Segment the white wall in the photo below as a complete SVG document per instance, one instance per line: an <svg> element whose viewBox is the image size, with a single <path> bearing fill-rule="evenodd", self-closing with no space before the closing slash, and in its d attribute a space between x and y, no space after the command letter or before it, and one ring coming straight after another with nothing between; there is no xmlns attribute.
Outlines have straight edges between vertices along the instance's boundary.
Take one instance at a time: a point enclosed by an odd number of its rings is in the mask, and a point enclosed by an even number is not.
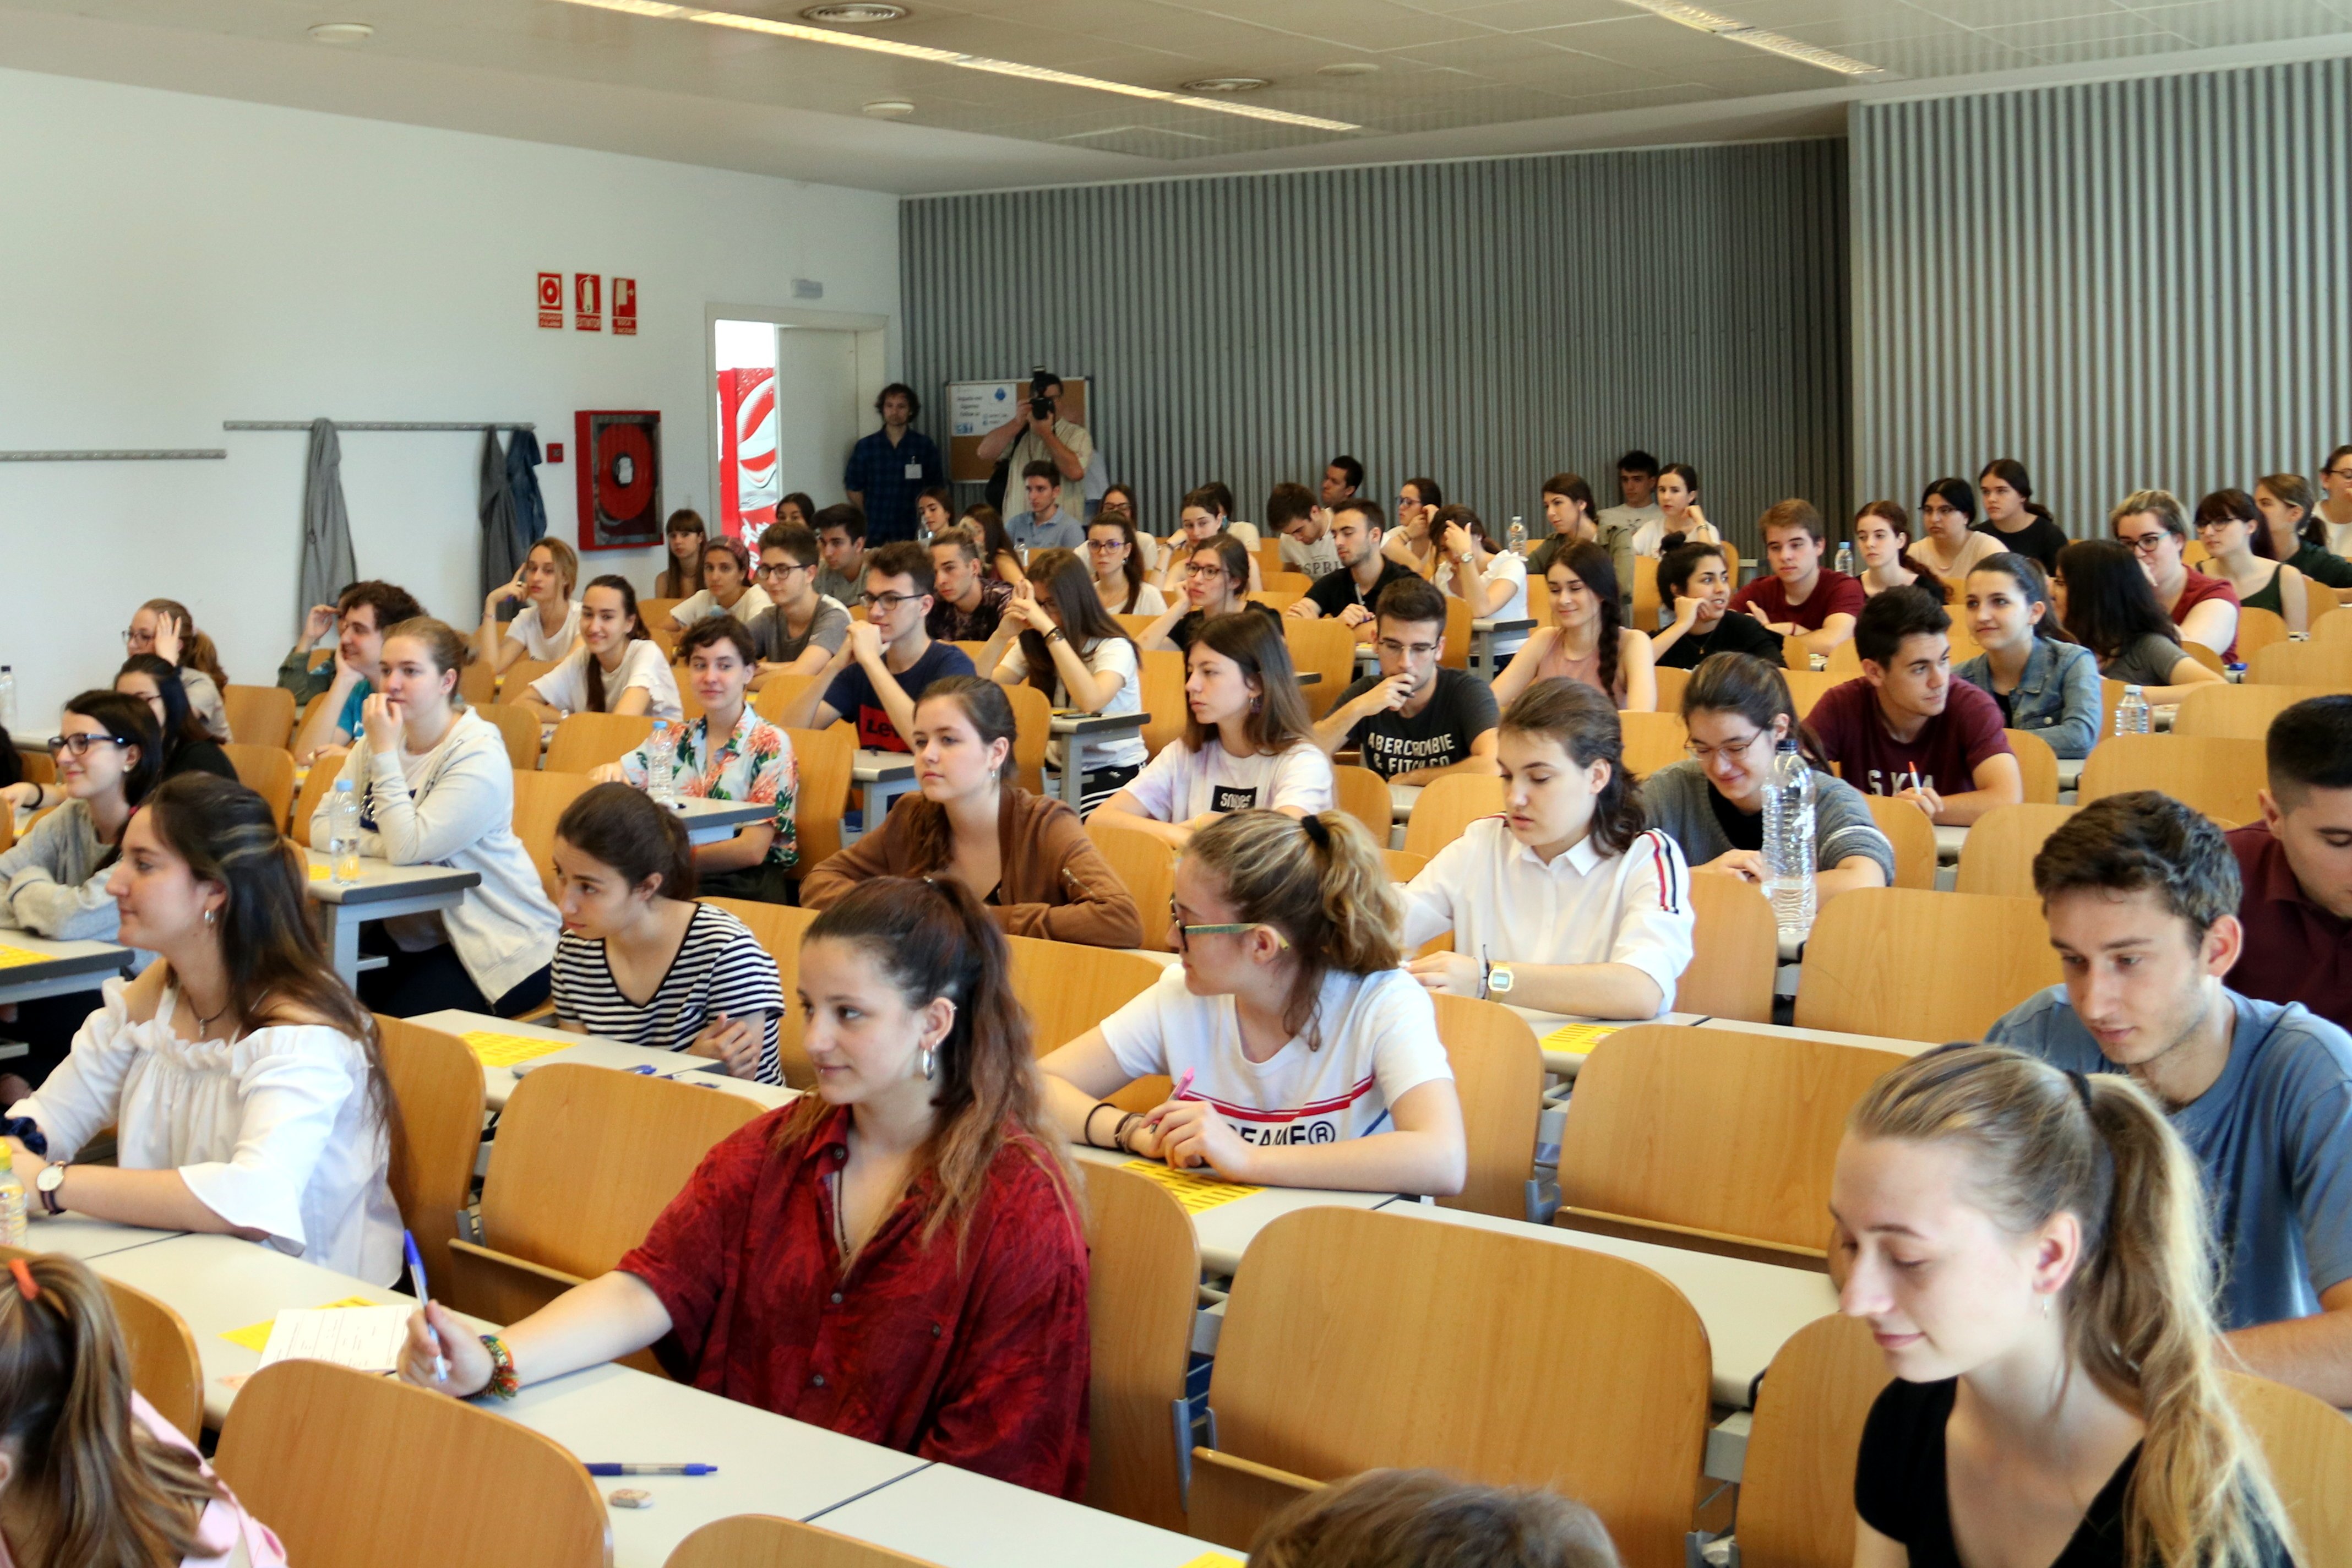
<svg viewBox="0 0 2352 1568"><path fill-rule="evenodd" d="M552 532L576 540L572 413L583 408L658 408L663 415L664 507L691 503L712 515L704 310L710 302L790 307L793 278L821 279L824 309L891 317L890 374L898 374L898 248L896 197L520 142L0 69L0 448L226 447L226 462L0 464L0 660L16 667L21 732L46 737L66 696L110 679L123 654L118 633L146 597L181 598L216 640L234 679L268 684L294 632L305 435L222 432L223 419L524 420L567 447L565 462L539 469ZM434 613L468 626L478 621L478 435L343 433L342 476L360 573L403 583ZM635 277L642 322L636 339L538 329L532 290L541 269ZM622 570L645 585L658 564L651 552L592 554L586 571ZM785 489L838 489L838 459L830 474L786 475Z"/></svg>

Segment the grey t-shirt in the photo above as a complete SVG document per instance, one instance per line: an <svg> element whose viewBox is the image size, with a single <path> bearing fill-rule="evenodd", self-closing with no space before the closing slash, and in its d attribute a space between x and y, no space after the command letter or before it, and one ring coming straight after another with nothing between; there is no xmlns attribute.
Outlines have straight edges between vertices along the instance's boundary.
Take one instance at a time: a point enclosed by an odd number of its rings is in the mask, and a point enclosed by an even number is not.
<svg viewBox="0 0 2352 1568"><path fill-rule="evenodd" d="M1715 792L1697 761L1685 759L1654 773L1641 783L1641 795L1649 823L1677 841L1686 862L1696 869L1737 847L1725 832L1711 799ZM1852 856L1865 856L1879 865L1890 887L1895 879L1895 855L1890 842L1877 826L1861 793L1836 777L1818 772L1814 774L1816 869L1826 872Z"/></svg>
<svg viewBox="0 0 2352 1568"><path fill-rule="evenodd" d="M1498 725L1498 708L1489 685L1462 670L1441 667L1429 702L1414 716L1389 710L1360 720L1349 731L1346 743L1361 751L1363 765L1385 778L1409 772L1450 766L1468 760L1475 738ZM1339 696L1337 706L1362 695L1383 679L1376 672L1355 681Z"/></svg>
<svg viewBox="0 0 2352 1568"><path fill-rule="evenodd" d="M1318 578L1339 568L1340 563L1332 536L1328 531L1312 543L1305 543L1286 533L1279 537L1279 553L1286 569L1303 574L1311 578Z"/></svg>
<svg viewBox="0 0 2352 1568"><path fill-rule="evenodd" d="M796 638L788 632L782 606L773 606L756 618L750 628L761 662L789 663L798 658L812 643L821 647L829 657L839 650L847 637L851 619L845 605L829 595L820 595L817 606L805 631Z"/></svg>
<svg viewBox="0 0 2352 1568"><path fill-rule="evenodd" d="M2202 1167L2217 1259L2224 1271L2218 1304L2221 1328L2228 1330L2315 1314L2320 1293L2352 1277L2352 1036L2295 1004L2276 1004L2228 993L2237 1016L2228 1062L2212 1088L2169 1117ZM1987 1032L1987 1042L2012 1046L2064 1069L2086 1073L2120 1070L2107 1061L2071 1005L2066 987L2055 984L2014 1009Z"/></svg>
<svg viewBox="0 0 2352 1568"><path fill-rule="evenodd" d="M2114 658L2101 661L2099 670L2104 678L2142 686L2171 686L2172 673L2184 655L2181 645L2158 634L2143 634Z"/></svg>
<svg viewBox="0 0 2352 1568"><path fill-rule="evenodd" d="M864 569L862 563L854 576L840 574L828 566L820 564L813 585L817 593L845 605L856 605L864 602L863 580Z"/></svg>

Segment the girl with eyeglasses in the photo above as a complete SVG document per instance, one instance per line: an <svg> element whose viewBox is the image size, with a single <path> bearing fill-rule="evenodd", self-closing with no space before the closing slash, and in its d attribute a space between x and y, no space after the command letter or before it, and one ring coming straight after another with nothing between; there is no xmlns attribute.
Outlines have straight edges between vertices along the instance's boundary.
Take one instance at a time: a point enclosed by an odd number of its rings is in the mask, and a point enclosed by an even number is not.
<svg viewBox="0 0 2352 1568"><path fill-rule="evenodd" d="M1823 902L1846 889L1892 886L1895 854L1860 792L1833 775L1799 718L1781 670L1751 655L1726 652L1704 659L1686 683L1681 703L1690 759L1670 764L1640 782L1639 796L1648 825L1674 838L1692 869L1721 871L1759 887L1765 881L1763 811L1780 741L1796 735L1801 755L1813 773L1817 899Z"/></svg>
<svg viewBox="0 0 2352 1568"><path fill-rule="evenodd" d="M2324 547L2339 557L2352 557L2352 445L2342 445L2331 451L2323 464L2319 478L2323 498L2311 516L2324 527Z"/></svg>
<svg viewBox="0 0 2352 1568"><path fill-rule="evenodd" d="M2329 540L2330 526L2314 508L2312 489L2302 475L2282 473L2263 476L2256 483L2252 502L2267 532L2272 554L2307 578L2331 589L2352 588L2352 562L2333 552ZM2347 461L2345 489L2352 494L2352 447L2342 450Z"/></svg>
<svg viewBox="0 0 2352 1568"><path fill-rule="evenodd" d="M486 596L482 621L477 634L476 655L500 673L522 658L547 663L565 657L579 640L580 605L572 595L578 571L578 555L569 543L551 536L534 542L513 580L500 584ZM502 627L498 617L499 607L514 599L521 601L524 608Z"/></svg>
<svg viewBox="0 0 2352 1568"><path fill-rule="evenodd" d="M1112 511L1107 508L1087 525L1087 558L1097 594L1105 610L1113 615L1160 616L1168 605L1160 590L1147 580L1135 526L1126 513Z"/></svg>
<svg viewBox="0 0 2352 1568"><path fill-rule="evenodd" d="M142 605L122 635L128 655L155 654L175 668L188 689L189 702L213 740L225 743L234 739L226 717L222 688L230 683L211 637L194 626L192 615L184 605L168 599L152 599Z"/></svg>
<svg viewBox="0 0 2352 1568"><path fill-rule="evenodd" d="M1379 850L1354 818L1331 810L1299 818L1255 809L1226 816L1197 833L1176 869L1169 931L1181 962L1102 1024L1044 1058L1048 1107L1071 1139L1249 1184L1447 1195L1460 1191L1466 1176L1466 1145L1458 1099L1430 998L1400 966L1395 893ZM1104 1099L1129 1083L1160 1075L1178 1081L1171 1097L1146 1113L1123 1112Z"/></svg>
<svg viewBox="0 0 2352 1568"><path fill-rule="evenodd" d="M2190 530L2179 500L2168 491L2150 489L2133 492L2113 509L2108 519L2112 536L2132 551L2158 603L2179 630L2183 643L2195 642L2220 655L2224 663L2235 660L2240 603L2236 591L2228 582L2187 566L2184 554Z"/></svg>
<svg viewBox="0 0 2352 1568"><path fill-rule="evenodd" d="M127 659L115 679L114 690L146 703L158 726L162 755L160 779L168 779L188 772L207 773L233 783L239 782L235 768L219 744L210 738L189 707L184 689L172 666L153 655L135 655Z"/></svg>
<svg viewBox="0 0 2352 1568"><path fill-rule="evenodd" d="M746 546L739 540L722 535L707 542L702 557L704 589L674 607L670 614L674 628L681 633L701 621L730 615L741 623L750 624L772 606L767 594L751 580L751 557Z"/></svg>
<svg viewBox="0 0 2352 1568"><path fill-rule="evenodd" d="M2196 531L2210 560L2207 575L2227 583L2238 595L2241 610L2260 609L2280 616L2291 637L2307 633L2309 618L2309 587L2302 573L2279 556L2271 531L2253 498L2240 489L2229 489L2210 493L2200 500L2195 512Z"/></svg>
<svg viewBox="0 0 2352 1568"><path fill-rule="evenodd" d="M1165 594L1190 593L1188 572L1197 552L1219 539L1232 537L1226 531L1229 509L1219 485L1196 487L1182 499L1177 531L1170 537L1157 586ZM1233 576L1233 595L1236 598L1263 587L1255 554L1236 538L1242 569Z"/></svg>
<svg viewBox="0 0 2352 1568"><path fill-rule="evenodd" d="M1979 562L1996 553L2018 550L2002 531L1982 530L1974 525L1976 500L1969 486L1962 479L1948 478L1933 481L1923 490L1918 509L1924 534L1905 551L1916 566L1924 566L1937 579L1932 589L1940 592L1947 603ZM1865 592L1873 595L1892 584L1881 583L1874 586L1865 579ZM1988 495L2002 492L1989 489Z"/></svg>
<svg viewBox="0 0 2352 1568"><path fill-rule="evenodd" d="M1181 593L1137 638L1139 647L1186 652L1204 625L1224 616L1254 613L1264 616L1279 634L1280 616L1265 604L1246 597L1252 559L1245 546L1233 535L1221 533L1201 542L1171 540L1170 554L1180 565Z"/></svg>

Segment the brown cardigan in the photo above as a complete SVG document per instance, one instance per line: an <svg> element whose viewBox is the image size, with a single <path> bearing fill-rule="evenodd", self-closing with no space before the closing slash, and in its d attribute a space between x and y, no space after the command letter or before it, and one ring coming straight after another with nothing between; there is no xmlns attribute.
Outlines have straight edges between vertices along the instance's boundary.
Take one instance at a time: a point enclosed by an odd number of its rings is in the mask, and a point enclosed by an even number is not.
<svg viewBox="0 0 2352 1568"><path fill-rule="evenodd" d="M1142 942L1142 921L1131 895L1089 839L1076 813L1060 800L1006 784L1003 789L999 827L1001 871L992 911L1006 933L1117 948L1134 948ZM808 872L801 882L800 902L809 908L826 910L859 882L875 877L919 875L911 866L911 827L922 814L944 811L919 793L910 793L895 805L882 826Z"/></svg>

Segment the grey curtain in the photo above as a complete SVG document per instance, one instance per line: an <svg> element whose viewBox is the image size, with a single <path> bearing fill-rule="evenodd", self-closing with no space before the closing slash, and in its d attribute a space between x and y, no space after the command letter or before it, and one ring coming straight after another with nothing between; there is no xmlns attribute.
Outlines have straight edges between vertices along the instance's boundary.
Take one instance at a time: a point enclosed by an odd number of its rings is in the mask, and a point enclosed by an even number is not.
<svg viewBox="0 0 2352 1568"><path fill-rule="evenodd" d="M357 579L355 558L340 478L340 447L333 421L321 417L311 422L303 505L304 535L295 619L298 636L310 606L335 603L342 588Z"/></svg>
<svg viewBox="0 0 2352 1568"><path fill-rule="evenodd" d="M496 426L486 427L479 471L478 512L482 529L479 591L486 596L496 585L512 579L523 562L530 542L520 540L514 500L508 482L508 459L499 444Z"/></svg>

